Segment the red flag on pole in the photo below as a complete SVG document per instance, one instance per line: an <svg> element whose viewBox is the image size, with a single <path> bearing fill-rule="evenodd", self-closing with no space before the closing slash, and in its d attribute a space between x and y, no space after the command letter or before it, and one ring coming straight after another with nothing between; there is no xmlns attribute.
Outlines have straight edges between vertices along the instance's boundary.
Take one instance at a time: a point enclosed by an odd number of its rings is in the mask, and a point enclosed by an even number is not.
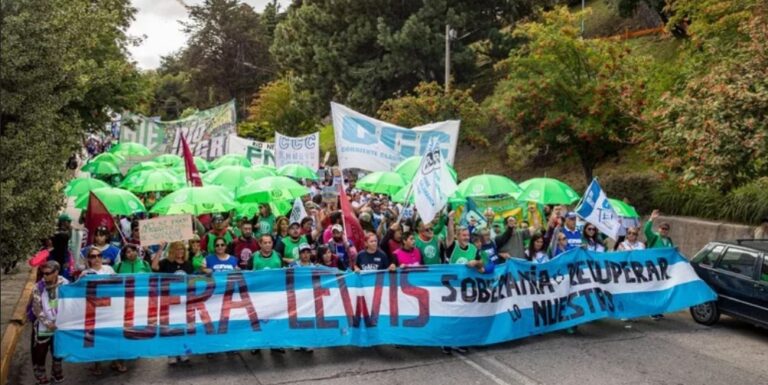
<svg viewBox="0 0 768 385"><path fill-rule="evenodd" d="M112 233L115 227L114 221L112 216L97 196L92 192L90 192L86 216L84 225L88 231L87 236L87 244L93 244L93 236L98 227L106 227L109 232Z"/></svg>
<svg viewBox="0 0 768 385"><path fill-rule="evenodd" d="M199 187L203 185L201 178L196 166L191 152L185 139L184 135L181 135L181 143L182 147L186 173L186 178L188 182L191 186L195 186Z"/></svg>
<svg viewBox="0 0 768 385"><path fill-rule="evenodd" d="M354 213L342 183L339 187L340 191L339 195L343 221L346 236L352 243L358 251L362 251L365 247L365 234L362 227Z"/></svg>

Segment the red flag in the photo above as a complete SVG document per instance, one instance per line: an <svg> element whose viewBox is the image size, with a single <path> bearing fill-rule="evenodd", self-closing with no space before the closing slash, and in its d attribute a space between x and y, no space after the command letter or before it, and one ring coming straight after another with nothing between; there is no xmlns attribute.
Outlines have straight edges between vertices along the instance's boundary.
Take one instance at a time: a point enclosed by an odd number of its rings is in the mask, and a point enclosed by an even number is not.
<svg viewBox="0 0 768 385"><path fill-rule="evenodd" d="M340 203L345 232L349 240L351 241L358 251L362 251L365 247L365 234L362 227L354 213L346 194L343 184L340 184Z"/></svg>
<svg viewBox="0 0 768 385"><path fill-rule="evenodd" d="M199 187L203 185L201 178L196 166L191 152L185 139L184 135L181 135L181 143L182 147L186 173L186 178L188 182L191 186Z"/></svg>
<svg viewBox="0 0 768 385"><path fill-rule="evenodd" d="M87 244L92 244L95 232L98 227L106 227L111 234L115 227L115 225L112 216L97 196L92 192L90 192L89 199L85 221L85 226L88 231L87 236Z"/></svg>

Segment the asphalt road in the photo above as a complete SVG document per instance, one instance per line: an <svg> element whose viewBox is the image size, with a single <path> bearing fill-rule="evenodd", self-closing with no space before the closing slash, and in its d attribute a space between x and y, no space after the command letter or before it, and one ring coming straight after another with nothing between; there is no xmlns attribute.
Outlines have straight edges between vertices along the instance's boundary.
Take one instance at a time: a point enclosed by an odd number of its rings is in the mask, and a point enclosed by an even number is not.
<svg viewBox="0 0 768 385"><path fill-rule="evenodd" d="M575 384L698 384L757 385L768 384L768 331L727 317L714 327L704 327L693 322L687 312L678 312L657 323L647 318L638 320L627 329L625 323L612 319L581 326L575 335L558 332L492 346L470 349L469 354L447 356L433 348L399 348L394 347L317 349L312 353L289 351L283 355L264 351L254 356L245 350L233 355L220 354L209 360L203 356L192 357L191 364L171 368L164 359L144 359L127 363L131 371L122 375L107 369L101 377L90 375L85 364L65 364L65 384L141 384L214 384L218 385L241 384L338 384L417 384L463 385L474 384ZM29 335L25 334L15 356L9 384L34 384L29 356Z"/></svg>

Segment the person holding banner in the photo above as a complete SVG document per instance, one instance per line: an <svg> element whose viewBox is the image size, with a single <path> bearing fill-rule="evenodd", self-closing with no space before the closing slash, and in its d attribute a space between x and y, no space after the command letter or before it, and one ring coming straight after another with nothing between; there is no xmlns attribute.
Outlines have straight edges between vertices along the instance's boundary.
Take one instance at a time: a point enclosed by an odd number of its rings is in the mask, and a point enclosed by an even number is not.
<svg viewBox="0 0 768 385"><path fill-rule="evenodd" d="M402 246L393 252L394 260L399 267L420 266L422 258L419 249L415 247L415 238L414 233L408 232L402 234Z"/></svg>
<svg viewBox="0 0 768 385"><path fill-rule="evenodd" d="M312 255L312 248L307 244L303 244L299 246L299 259L291 263L288 267L291 268L312 267L317 265L311 261Z"/></svg>
<svg viewBox="0 0 768 385"><path fill-rule="evenodd" d="M87 269L83 272L81 276L92 275L109 275L116 274L112 267L103 263L104 256L99 249L95 247L88 248L86 263Z"/></svg>
<svg viewBox="0 0 768 385"><path fill-rule="evenodd" d="M273 269L280 269L283 265L281 257L277 252L273 250L273 239L271 235L263 234L259 238L259 245L258 252L253 256L251 264L253 272L254 271Z"/></svg>
<svg viewBox="0 0 768 385"><path fill-rule="evenodd" d="M584 226L582 236L583 240L581 246L583 248L590 251L601 252L605 252L606 248L603 240L596 226L591 223L587 222Z"/></svg>
<svg viewBox="0 0 768 385"><path fill-rule="evenodd" d="M540 264L541 263L545 263L550 260L549 256L546 251L545 246L544 237L537 233L531 237L528 250L526 250L526 259L529 261Z"/></svg>
<svg viewBox="0 0 768 385"><path fill-rule="evenodd" d="M162 273L187 275L193 273L194 269L191 263L188 259L188 251L184 241L175 241L170 244L167 258L160 260L154 257L152 266L153 270ZM183 362L188 361L180 358L178 361Z"/></svg>
<svg viewBox="0 0 768 385"><path fill-rule="evenodd" d="M33 316L31 350L31 357L34 376L37 384L41 385L51 383L47 377L46 360L50 350L52 358L52 367L51 374L54 382L59 383L64 381L62 359L53 355L54 347L54 332L56 328L56 319L58 311L59 288L69 283L67 279L59 275L60 265L55 261L48 261L39 269L43 277L35 286L32 293L32 312Z"/></svg>
<svg viewBox="0 0 768 385"><path fill-rule="evenodd" d="M396 267L395 263L390 261L386 254L378 248L378 237L374 233L369 233L366 237L365 242L366 248L357 254L356 261L354 268L354 272L381 270L387 270L394 271Z"/></svg>
<svg viewBox="0 0 768 385"><path fill-rule="evenodd" d="M152 272L152 267L145 260L138 258L139 255L138 246L134 244L127 244L121 249L120 260L115 266L114 269L117 274L129 274L148 273Z"/></svg>
<svg viewBox="0 0 768 385"><path fill-rule="evenodd" d="M287 238L283 238L280 243L278 243L275 249L283 258L284 263L289 264L291 263L299 257L299 246L302 244L309 244L305 236L301 235L300 228L301 226L299 222L294 221L289 226L289 235ZM268 235L263 233L262 235Z"/></svg>
<svg viewBox="0 0 768 385"><path fill-rule="evenodd" d="M333 254L331 250L328 246L324 245L318 245L317 250L316 249L317 255L318 265L324 266L336 270L342 270L339 264L339 260L337 256Z"/></svg>
<svg viewBox="0 0 768 385"><path fill-rule="evenodd" d="M626 232L626 237L618 246L618 250L620 251L641 250L645 249L645 244L641 241L639 241L639 227L629 227Z"/></svg>
<svg viewBox="0 0 768 385"><path fill-rule="evenodd" d="M239 260L226 252L227 245L226 240L222 237L214 238L214 243L215 253L208 255L204 261L202 269L206 274L211 274L215 272L226 272L235 270L239 270Z"/></svg>

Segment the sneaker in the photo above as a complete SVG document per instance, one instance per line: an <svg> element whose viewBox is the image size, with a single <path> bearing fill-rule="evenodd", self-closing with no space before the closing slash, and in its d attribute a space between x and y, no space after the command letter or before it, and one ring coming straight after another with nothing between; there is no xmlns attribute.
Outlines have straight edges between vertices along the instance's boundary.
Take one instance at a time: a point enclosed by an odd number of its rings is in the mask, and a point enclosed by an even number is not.
<svg viewBox="0 0 768 385"><path fill-rule="evenodd" d="M652 315L651 318L652 319L655 321L658 321L664 318L663 314L655 314L657 315Z"/></svg>
<svg viewBox="0 0 768 385"><path fill-rule="evenodd" d="M441 347L441 349L442 353L448 355L452 354L452 351L450 347Z"/></svg>
<svg viewBox="0 0 768 385"><path fill-rule="evenodd" d="M178 362L186 364L190 362L190 360L188 356L184 355L178 357Z"/></svg>
<svg viewBox="0 0 768 385"><path fill-rule="evenodd" d="M468 353L468 348L466 347L453 347L455 348L451 348L459 353L464 354Z"/></svg>
<svg viewBox="0 0 768 385"><path fill-rule="evenodd" d="M173 366L175 366L178 362L178 358L176 357L168 357L168 365Z"/></svg>

